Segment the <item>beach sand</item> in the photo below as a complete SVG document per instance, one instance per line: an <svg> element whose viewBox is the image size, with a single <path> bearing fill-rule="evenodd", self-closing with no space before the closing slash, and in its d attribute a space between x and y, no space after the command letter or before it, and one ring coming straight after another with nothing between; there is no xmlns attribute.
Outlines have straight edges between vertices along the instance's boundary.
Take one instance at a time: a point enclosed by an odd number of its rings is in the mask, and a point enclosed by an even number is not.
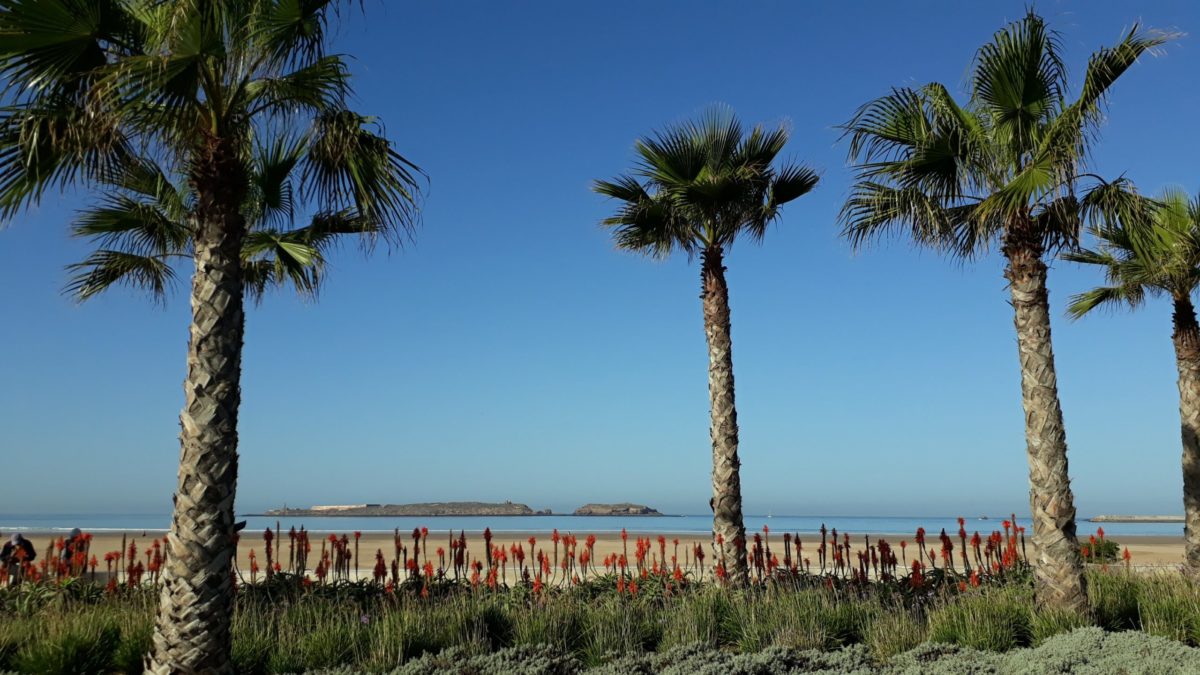
<svg viewBox="0 0 1200 675"><path fill-rule="evenodd" d="M1117 542L1130 550L1133 565L1138 568L1167 568L1182 565L1184 558L1184 542L1181 536L1124 536ZM123 535L126 547L132 542L137 548L140 559L145 560L144 552L155 539L163 540L165 533L160 531L132 531L123 533L106 532L94 534L90 550L99 560L98 571L104 571L103 553L121 550ZM617 533L596 534L594 561L598 567L606 556L626 551L632 565L638 536L650 537L655 555L660 550L656 535L630 533L626 545ZM395 552L392 533L362 533L358 545L361 575L370 575L377 551L381 550L389 565ZM677 554L681 566L690 559L692 546L698 543L704 547L706 568L711 568L713 561L709 537L694 535L666 535L666 560ZM507 551L516 542L522 546L529 562L529 537L535 538L537 547L553 558L554 545L549 532L494 533L493 546L503 545ZM250 550L255 551L260 567L265 567L263 532L243 532L238 549L238 562L243 574L248 574ZM430 558L436 563L436 552L439 547L450 553L449 532L431 529L427 541ZM801 533L803 556L810 558L815 569L820 533ZM484 540L481 532L467 532L468 549L471 560L484 560ZM40 559L61 533L25 533L35 545ZM310 570L319 558L322 544L328 545L328 532L311 532L310 541L313 550L309 558ZM910 562L915 546L911 536L869 535L872 544L883 537L896 549L902 539L907 541ZM771 550L783 559L783 533L770 533ZM851 534L852 551L860 550L864 544L863 534ZM413 541L410 531L401 533L401 541L411 552ZM576 533L578 552L584 549L587 532ZM282 534L282 552L286 560L289 541L286 529ZM350 550L354 550L353 532L349 532ZM955 536L956 556L959 542ZM559 556L563 555L560 543ZM514 563L510 554L510 566Z"/></svg>

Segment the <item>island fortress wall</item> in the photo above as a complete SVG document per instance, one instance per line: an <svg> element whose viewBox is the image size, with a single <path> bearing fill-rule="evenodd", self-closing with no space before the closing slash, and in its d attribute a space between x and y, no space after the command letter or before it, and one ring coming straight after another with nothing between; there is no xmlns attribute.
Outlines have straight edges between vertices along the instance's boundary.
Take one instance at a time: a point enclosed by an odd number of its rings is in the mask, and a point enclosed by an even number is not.
<svg viewBox="0 0 1200 675"><path fill-rule="evenodd" d="M314 511L339 511L355 509L359 509L379 506L379 504L357 504L353 505L317 505L311 506L309 510Z"/></svg>

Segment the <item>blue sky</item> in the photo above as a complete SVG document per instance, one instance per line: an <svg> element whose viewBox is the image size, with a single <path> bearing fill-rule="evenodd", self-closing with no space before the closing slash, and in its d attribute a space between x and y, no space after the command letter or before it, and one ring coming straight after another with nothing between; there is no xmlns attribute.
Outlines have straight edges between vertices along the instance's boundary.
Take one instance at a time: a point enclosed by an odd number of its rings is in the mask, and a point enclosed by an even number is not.
<svg viewBox="0 0 1200 675"><path fill-rule="evenodd" d="M613 207L588 187L629 167L635 138L717 102L729 104L748 122L790 122L794 137L785 153L822 171L819 189L790 206L763 246L736 245L728 259L746 507L750 513L915 515L1002 512L1027 508L1027 480L1015 337L998 255L962 266L898 242L854 254L838 237L835 219L851 179L836 125L891 86L941 81L960 90L974 49L1024 10L1024 2L479 2L373 2L339 29L336 49L352 54L359 110L380 116L396 146L431 176L422 229L411 247L366 258L354 248L336 254L319 304L273 294L249 315L244 362L239 511L288 504L510 499L562 511L590 501L641 501L672 512L705 513L710 487L705 354L695 261L654 262L616 251L597 223ZM0 233L0 456L3 460L0 512L167 512L175 479L188 313L185 281L164 310L126 289L79 306L61 294L66 266L87 254L66 228L83 195L48 198ZM1050 274L1055 341L1076 496L1082 513L1181 511L1177 396L1167 304L1070 323L1061 317L1065 299L1098 280L1093 272L1058 263ZM1171 185L1200 189L1196 37L1185 37L1133 69L1116 87L1093 168L1108 176L1125 173L1147 192ZM1076 79L1092 49L1114 42L1133 21L1168 30L1200 32L1200 4L1178 2L1043 2L1037 7L1061 33Z"/></svg>

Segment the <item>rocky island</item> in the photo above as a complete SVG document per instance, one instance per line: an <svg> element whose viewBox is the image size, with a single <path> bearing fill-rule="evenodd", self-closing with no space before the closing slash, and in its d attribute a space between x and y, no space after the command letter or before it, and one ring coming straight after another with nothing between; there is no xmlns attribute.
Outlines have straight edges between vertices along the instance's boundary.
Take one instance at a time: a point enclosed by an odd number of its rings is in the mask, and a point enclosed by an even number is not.
<svg viewBox="0 0 1200 675"><path fill-rule="evenodd" d="M659 516L664 515L656 510L647 506L630 503L620 503L616 504L587 504L575 510L574 515L579 516Z"/></svg>
<svg viewBox="0 0 1200 675"><path fill-rule="evenodd" d="M260 514L249 514L258 516L281 517L426 517L453 516L522 516L553 515L549 509L537 511L531 509L528 505L508 501L501 503L469 502L451 502L399 504L314 505L308 508L290 508L286 506L280 509L272 509Z"/></svg>

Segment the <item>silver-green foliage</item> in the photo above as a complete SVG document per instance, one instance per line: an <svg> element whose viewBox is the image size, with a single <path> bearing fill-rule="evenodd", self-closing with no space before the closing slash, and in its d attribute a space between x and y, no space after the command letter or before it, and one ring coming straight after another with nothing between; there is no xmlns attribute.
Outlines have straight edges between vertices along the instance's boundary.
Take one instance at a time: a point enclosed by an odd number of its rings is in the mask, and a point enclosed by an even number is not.
<svg viewBox="0 0 1200 675"><path fill-rule="evenodd" d="M681 646L658 654L627 656L590 669L560 651L548 646L508 648L488 655L470 656L455 649L436 656L425 656L391 672L395 675L497 675L511 673L546 675L648 675L659 672L668 675L950 675L969 673L977 675L1051 675L1066 674L1111 675L1152 674L1159 675L1200 673L1200 650L1163 638L1139 632L1109 633L1093 626L1050 638L1038 647L999 653L929 642L879 665L865 646L858 645L833 651L798 650L776 647L749 654L738 654L704 645ZM325 675L350 675L361 671L345 668L315 672Z"/></svg>

